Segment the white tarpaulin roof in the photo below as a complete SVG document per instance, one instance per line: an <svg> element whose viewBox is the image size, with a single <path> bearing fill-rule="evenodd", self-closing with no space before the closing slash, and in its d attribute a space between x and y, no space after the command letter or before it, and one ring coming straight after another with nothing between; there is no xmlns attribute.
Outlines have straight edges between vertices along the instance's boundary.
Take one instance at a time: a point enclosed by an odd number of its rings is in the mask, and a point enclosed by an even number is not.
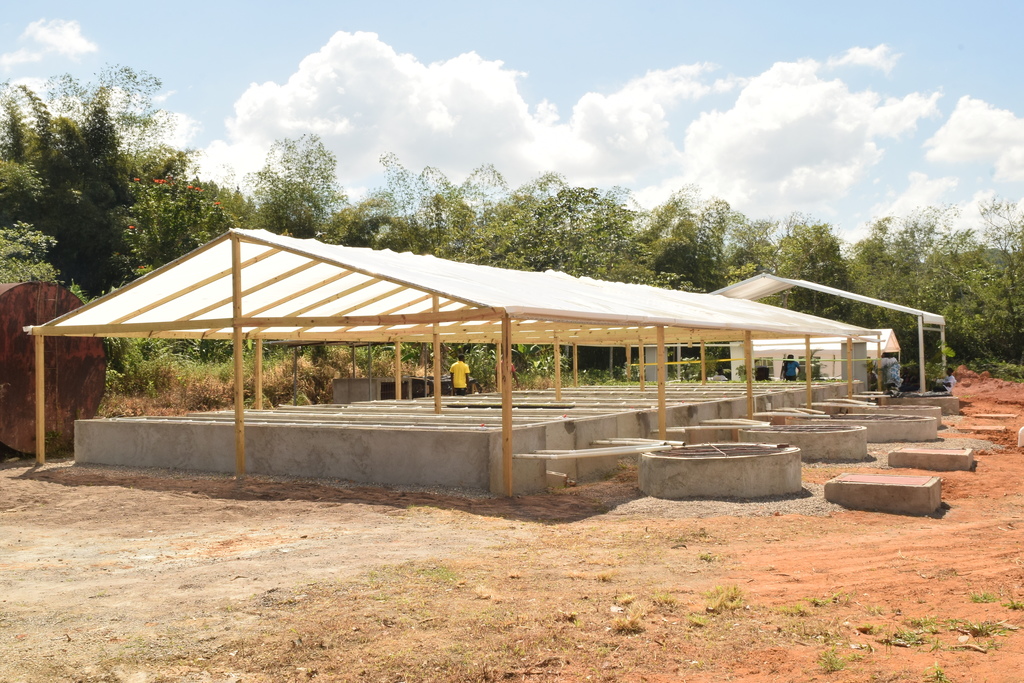
<svg viewBox="0 0 1024 683"><path fill-rule="evenodd" d="M500 339L500 319L506 314L513 319L513 343L548 342L557 333L561 343L600 344L636 342L653 338L655 326L666 326L666 342L736 340L747 329L757 338L812 336L859 336L872 333L862 328L744 300L573 277L557 272L523 272L444 260L430 256L331 245L254 230L234 230L175 261L34 331L46 335L187 337L230 339L236 318L248 338L359 341L429 341L437 323L444 342L493 342Z"/></svg>
<svg viewBox="0 0 1024 683"><path fill-rule="evenodd" d="M753 342L753 350L755 354L786 354L790 353L803 354L806 348L804 339L800 338L788 339L758 340ZM867 341L867 357L877 357L878 351L878 343L881 342L881 353L898 353L901 349L893 330L888 328L869 330L875 337L862 337L861 341ZM846 348L846 338L834 337L819 337L812 340L811 347L813 352L831 352L844 353Z"/></svg>
<svg viewBox="0 0 1024 683"><path fill-rule="evenodd" d="M803 280L784 278L770 274L763 273L715 291L713 294L739 299L758 300L794 287L799 287L830 294L841 297L922 317L924 323L945 326L944 316L925 311L865 296Z"/></svg>

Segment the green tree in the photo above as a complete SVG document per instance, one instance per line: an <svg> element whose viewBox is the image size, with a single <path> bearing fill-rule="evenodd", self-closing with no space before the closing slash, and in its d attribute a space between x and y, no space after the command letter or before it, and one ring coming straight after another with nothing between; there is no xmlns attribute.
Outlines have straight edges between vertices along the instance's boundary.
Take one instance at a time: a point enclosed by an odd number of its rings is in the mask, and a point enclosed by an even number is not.
<svg viewBox="0 0 1024 683"><path fill-rule="evenodd" d="M0 283L7 283L29 281L56 281L57 271L46 261L47 253L54 243L53 239L33 229L28 224L16 223L10 227L0 227Z"/></svg>
<svg viewBox="0 0 1024 683"><path fill-rule="evenodd" d="M850 278L846 262L843 256L843 243L833 226L827 223L813 223L800 216L794 216L779 243L779 265L777 274L783 277L806 280L811 282L846 290L850 289ZM799 287L784 294L789 308L823 317L842 320L848 316L850 307L847 299Z"/></svg>
<svg viewBox="0 0 1024 683"><path fill-rule="evenodd" d="M701 202L696 187L689 187L673 194L668 201L652 210L647 220L645 238L649 245L651 266L656 273L660 284L676 288L704 292L720 288L726 284L727 264L724 257L726 238L747 222L740 212L733 211L728 203L719 199Z"/></svg>
<svg viewBox="0 0 1024 683"><path fill-rule="evenodd" d="M328 231L332 215L345 202L345 197L336 180L336 158L324 145L319 136L311 134L295 139L286 139L275 142L269 151L264 168L247 177L253 189L253 199L256 209L253 219L255 227L300 238L315 238Z"/></svg>

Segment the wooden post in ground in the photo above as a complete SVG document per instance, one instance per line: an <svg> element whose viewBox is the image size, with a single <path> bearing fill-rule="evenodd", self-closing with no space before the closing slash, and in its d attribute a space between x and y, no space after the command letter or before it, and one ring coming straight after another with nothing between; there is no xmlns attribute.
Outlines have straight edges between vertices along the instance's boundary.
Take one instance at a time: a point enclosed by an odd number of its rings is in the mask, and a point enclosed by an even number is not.
<svg viewBox="0 0 1024 683"><path fill-rule="evenodd" d="M233 320L232 331L234 371L234 424L236 477L243 477L246 469L244 423L244 373L242 327L240 323L242 316L242 307L241 294L242 290L241 249L239 236L233 234L231 238L232 254L232 316Z"/></svg>
<svg viewBox="0 0 1024 683"><path fill-rule="evenodd" d="M439 327L439 323L435 321L433 324L433 371L434 377L433 382L434 404L434 410L435 414L441 414L442 410L441 383L441 361L440 357L441 351ZM439 313L439 297L433 294L432 301L432 309L434 313Z"/></svg>
<svg viewBox="0 0 1024 683"><path fill-rule="evenodd" d="M395 385L394 398L397 401L402 399L402 376L401 353L401 342L396 340L394 348L394 381Z"/></svg>
<svg viewBox="0 0 1024 683"><path fill-rule="evenodd" d="M561 355L561 348L558 335L556 333L553 340L554 362L555 401L560 401L562 397Z"/></svg>
<svg viewBox="0 0 1024 683"><path fill-rule="evenodd" d="M495 345L495 375L496 391L500 394L503 390L503 383L504 373L502 369L503 358L502 349L502 344L500 342Z"/></svg>
<svg viewBox="0 0 1024 683"><path fill-rule="evenodd" d="M577 343L572 345L573 361L573 384L574 388L578 388L578 347Z"/></svg>
<svg viewBox="0 0 1024 683"><path fill-rule="evenodd" d="M663 441L667 439L667 409L666 392L667 370L666 363L665 330L663 326L656 327L657 341L657 355L658 409L658 422L659 438Z"/></svg>
<svg viewBox="0 0 1024 683"><path fill-rule="evenodd" d="M38 465L45 464L45 438L46 434L45 425L45 336L37 335L34 340L35 364L35 423L36 445L36 461Z"/></svg>
<svg viewBox="0 0 1024 683"><path fill-rule="evenodd" d="M639 353L638 358L639 388L641 392L645 391L646 370L645 363L645 345L642 339L637 349Z"/></svg>
<svg viewBox="0 0 1024 683"><path fill-rule="evenodd" d="M505 495L509 497L513 496L512 437L512 409L511 346L511 322L507 314L502 319L501 356L503 360L500 367L500 373L502 377L502 389L501 393L502 407L502 467L504 490Z"/></svg>
<svg viewBox="0 0 1024 683"><path fill-rule="evenodd" d="M262 338L255 339L254 362L254 408L257 410L263 410L263 342Z"/></svg>
<svg viewBox="0 0 1024 683"><path fill-rule="evenodd" d="M811 339L810 335L805 335L805 370L806 392L806 408L812 409L813 399L812 374L813 374L811 348Z"/></svg>
<svg viewBox="0 0 1024 683"><path fill-rule="evenodd" d="M754 374L753 361L752 336L750 331L744 331L744 351L746 375L747 401L747 415L748 419L752 419L755 411L754 407L753 386L753 376Z"/></svg>
<svg viewBox="0 0 1024 683"><path fill-rule="evenodd" d="M706 345L704 340L700 340L700 355L701 377L701 384L705 386L707 382L706 361Z"/></svg>
<svg viewBox="0 0 1024 683"><path fill-rule="evenodd" d="M853 386L853 338L848 336L846 341L847 371L847 398L852 398L854 393Z"/></svg>

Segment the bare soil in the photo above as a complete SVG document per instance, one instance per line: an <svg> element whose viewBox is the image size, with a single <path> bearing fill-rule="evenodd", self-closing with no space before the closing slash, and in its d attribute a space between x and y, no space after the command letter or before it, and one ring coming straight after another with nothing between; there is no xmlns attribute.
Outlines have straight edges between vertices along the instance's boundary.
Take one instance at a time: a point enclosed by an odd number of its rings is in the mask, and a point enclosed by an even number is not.
<svg viewBox="0 0 1024 683"><path fill-rule="evenodd" d="M965 426L1005 425L1006 433L983 435L993 446L978 453L976 472L941 472L945 510L928 518L848 511L821 504L797 515L773 503L735 506L724 516L716 501L644 504L632 468L607 481L543 495L507 499L251 478L230 478L8 460L0 468L0 681L392 681L447 680L610 681L1024 681L1024 613L1024 449L1017 447L1016 433L1024 424L1024 386L978 376L962 368L957 372L963 416L947 420L942 439L966 438ZM805 467L806 497L813 498L827 479L860 466ZM993 412L1013 414L1011 418L975 418Z"/></svg>

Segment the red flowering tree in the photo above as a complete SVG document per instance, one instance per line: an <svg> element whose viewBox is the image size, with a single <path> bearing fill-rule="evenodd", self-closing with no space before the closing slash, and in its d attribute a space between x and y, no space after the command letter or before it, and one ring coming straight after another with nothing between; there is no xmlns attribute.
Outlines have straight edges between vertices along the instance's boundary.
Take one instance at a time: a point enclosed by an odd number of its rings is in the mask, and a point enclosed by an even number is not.
<svg viewBox="0 0 1024 683"><path fill-rule="evenodd" d="M223 210L216 186L204 184L197 180L189 181L179 180L170 175L162 178L131 178L135 201L130 210L126 233L126 240L139 272L145 272L175 259L233 227L234 222L230 214Z"/></svg>

